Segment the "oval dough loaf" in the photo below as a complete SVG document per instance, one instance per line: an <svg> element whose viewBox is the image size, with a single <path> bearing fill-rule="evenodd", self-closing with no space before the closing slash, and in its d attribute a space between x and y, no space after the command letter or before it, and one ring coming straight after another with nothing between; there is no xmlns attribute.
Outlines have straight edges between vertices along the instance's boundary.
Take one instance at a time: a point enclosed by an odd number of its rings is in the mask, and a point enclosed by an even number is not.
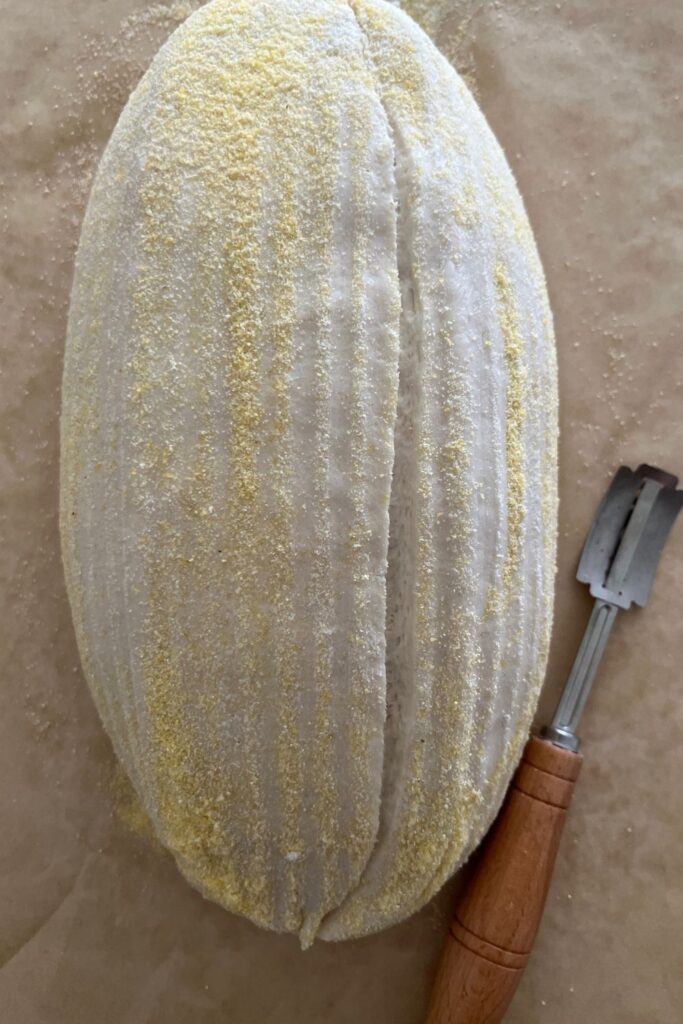
<svg viewBox="0 0 683 1024"><path fill-rule="evenodd" d="M557 407L554 341L544 279L524 209L503 154L460 78L406 14L382 0L214 0L191 16L164 45L121 115L96 176L82 231L71 304L63 390L61 518L65 571L83 667L108 734L156 829L187 878L208 897L268 928L297 932L303 943L361 935L394 923L422 906L471 852L493 818L529 728L549 649L555 559Z"/></svg>

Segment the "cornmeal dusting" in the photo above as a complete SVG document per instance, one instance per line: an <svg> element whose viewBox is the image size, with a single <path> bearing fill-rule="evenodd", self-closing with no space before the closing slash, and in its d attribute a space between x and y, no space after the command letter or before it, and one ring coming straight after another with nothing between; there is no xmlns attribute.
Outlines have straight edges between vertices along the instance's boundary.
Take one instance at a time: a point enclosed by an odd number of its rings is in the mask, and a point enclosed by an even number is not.
<svg viewBox="0 0 683 1024"><path fill-rule="evenodd" d="M506 161L463 82L406 14L382 0L214 0L191 15L167 42L130 98L99 166L82 231L72 297L63 391L61 521L66 578L84 669L116 751L157 834L188 879L208 897L268 928L299 933L302 943L360 935L398 921L422 905L469 854L494 815L528 730L547 659L555 563L557 402L552 321L533 237Z"/></svg>

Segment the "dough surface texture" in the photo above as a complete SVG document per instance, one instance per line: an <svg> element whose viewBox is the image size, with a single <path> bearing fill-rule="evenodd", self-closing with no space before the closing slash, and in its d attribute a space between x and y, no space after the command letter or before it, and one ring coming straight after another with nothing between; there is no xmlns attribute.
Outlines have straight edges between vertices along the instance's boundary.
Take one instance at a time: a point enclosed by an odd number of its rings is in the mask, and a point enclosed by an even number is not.
<svg viewBox="0 0 683 1024"><path fill-rule="evenodd" d="M61 524L63 560L81 659L102 720L151 821L185 876L207 897L267 928L336 940L384 928L420 908L467 857L491 823L527 736L546 664L552 617L556 535L557 392L554 338L544 279L526 214L505 158L462 80L408 16L384 0L214 0L193 14L165 43L121 114L95 178L80 241L69 316L61 428Z"/></svg>

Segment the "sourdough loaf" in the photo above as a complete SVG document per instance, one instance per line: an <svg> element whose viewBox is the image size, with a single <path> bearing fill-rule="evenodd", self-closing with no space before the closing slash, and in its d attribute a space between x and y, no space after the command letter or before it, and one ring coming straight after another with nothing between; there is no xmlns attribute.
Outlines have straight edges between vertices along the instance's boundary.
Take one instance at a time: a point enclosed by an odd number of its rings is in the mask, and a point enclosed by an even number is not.
<svg viewBox="0 0 683 1024"><path fill-rule="evenodd" d="M267 928L297 932L303 942L357 936L394 923L423 905L472 850L492 820L528 732L549 649L555 560L557 404L554 343L544 278L521 199L501 150L462 80L405 13L382 0L214 0L191 16L163 46L121 115L96 175L79 245L68 328L62 410L61 521L65 574L84 671L111 741L159 835L188 879L211 899Z"/></svg>

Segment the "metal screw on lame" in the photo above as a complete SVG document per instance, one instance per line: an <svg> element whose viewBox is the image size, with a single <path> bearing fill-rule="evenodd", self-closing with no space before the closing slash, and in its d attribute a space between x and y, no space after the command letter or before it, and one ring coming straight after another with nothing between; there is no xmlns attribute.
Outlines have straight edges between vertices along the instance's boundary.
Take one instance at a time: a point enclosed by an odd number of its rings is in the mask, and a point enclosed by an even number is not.
<svg viewBox="0 0 683 1024"><path fill-rule="evenodd" d="M577 580L590 584L590 592L596 599L590 619L551 724L543 730L542 736L557 746L576 752L581 744L576 731L618 611L630 608L632 601L643 608L647 602L660 555L670 530L683 504L683 490L676 490L677 477L651 466L641 465L634 471L623 465L617 472L598 510L584 547L577 572Z"/></svg>

